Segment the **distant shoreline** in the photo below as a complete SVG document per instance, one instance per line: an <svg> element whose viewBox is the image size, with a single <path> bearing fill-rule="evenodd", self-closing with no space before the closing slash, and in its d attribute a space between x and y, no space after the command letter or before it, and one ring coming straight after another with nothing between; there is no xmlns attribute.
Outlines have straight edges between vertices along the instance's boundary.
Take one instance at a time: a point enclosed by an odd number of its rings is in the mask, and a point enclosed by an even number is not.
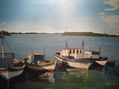
<svg viewBox="0 0 119 89"><path fill-rule="evenodd" d="M0 38L2 34L6 36L10 36L12 35L8 32L3 30L1 31L0 32Z"/></svg>
<svg viewBox="0 0 119 89"><path fill-rule="evenodd" d="M33 32L28 32L24 33L20 32L10 32L10 34L61 34L63 36L86 36L99 37L119 37L119 35L115 35L107 34L98 33L90 32L71 32L57 33L49 33L41 32L43 33Z"/></svg>
<svg viewBox="0 0 119 89"><path fill-rule="evenodd" d="M61 33L37 33L33 32L29 33L25 33L17 32L19 33L15 32L11 32L10 34L63 34Z"/></svg>
<svg viewBox="0 0 119 89"><path fill-rule="evenodd" d="M101 37L119 37L119 35L115 35L105 34L100 33L88 32L65 32L61 34L63 35L61 36L88 36Z"/></svg>

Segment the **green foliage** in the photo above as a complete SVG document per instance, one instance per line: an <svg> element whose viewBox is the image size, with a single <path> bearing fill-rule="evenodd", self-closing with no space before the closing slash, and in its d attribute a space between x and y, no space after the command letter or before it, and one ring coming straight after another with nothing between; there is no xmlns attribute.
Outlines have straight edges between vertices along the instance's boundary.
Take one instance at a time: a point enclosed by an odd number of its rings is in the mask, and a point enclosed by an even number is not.
<svg viewBox="0 0 119 89"><path fill-rule="evenodd" d="M61 34L64 36L94 36L103 37L101 36L106 37L119 37L119 35L115 35L103 34L99 33L87 32L65 32Z"/></svg>
<svg viewBox="0 0 119 89"><path fill-rule="evenodd" d="M3 30L1 32L0 30L0 34L5 34L3 35L8 36L12 35L8 32Z"/></svg>

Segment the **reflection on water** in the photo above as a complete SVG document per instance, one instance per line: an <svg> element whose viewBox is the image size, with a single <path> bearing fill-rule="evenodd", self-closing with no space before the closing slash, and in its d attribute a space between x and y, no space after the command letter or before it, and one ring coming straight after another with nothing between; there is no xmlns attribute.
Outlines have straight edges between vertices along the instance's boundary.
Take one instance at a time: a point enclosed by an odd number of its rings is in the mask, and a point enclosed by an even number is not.
<svg viewBox="0 0 119 89"><path fill-rule="evenodd" d="M67 69L70 71L68 72L59 72L57 73L58 79L56 79L56 81L55 86L59 86L59 84L62 85L60 88L65 89L65 88L69 89L73 89L71 88L76 89L118 89L119 85L119 78L117 78L113 76L106 75L102 72L100 72L96 70L92 70L88 71L84 70L71 69Z"/></svg>
<svg viewBox="0 0 119 89"><path fill-rule="evenodd" d="M102 72L95 70L88 70L90 71L85 70L69 68L65 69L67 71L62 70L59 66L57 66L56 71L54 73L46 72L42 73L34 72L29 72L28 70L24 70L28 72L25 72L20 76L17 78L11 80L10 82L10 86L5 88L5 86L3 89L118 89L119 85L119 78L109 75L106 75ZM35 76L32 75L35 74ZM3 88L0 88L1 89Z"/></svg>
<svg viewBox="0 0 119 89"><path fill-rule="evenodd" d="M33 77L33 76L28 79L29 78L25 79L25 81L24 82L14 83L14 84L11 89L46 89L44 88L50 86L54 85L55 80L54 77L54 73L52 73L46 72L46 73L36 76ZM37 77L37 78L36 79L36 77Z"/></svg>
<svg viewBox="0 0 119 89"><path fill-rule="evenodd" d="M44 80L45 80L50 83L54 84L55 81L54 77L54 73L51 73L47 72L42 75L38 75L40 76L37 78Z"/></svg>

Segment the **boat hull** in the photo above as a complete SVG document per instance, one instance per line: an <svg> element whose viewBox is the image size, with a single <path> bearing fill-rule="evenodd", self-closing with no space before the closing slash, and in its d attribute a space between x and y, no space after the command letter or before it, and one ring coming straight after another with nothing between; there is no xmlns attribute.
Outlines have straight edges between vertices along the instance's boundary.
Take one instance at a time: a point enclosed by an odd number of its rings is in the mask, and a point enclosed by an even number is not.
<svg viewBox="0 0 119 89"><path fill-rule="evenodd" d="M96 63L102 66L104 66L107 62L108 58L92 59L88 59L90 58L86 59L86 58L79 60L81 59L72 59L74 60L70 59L60 56L60 53L56 53L55 56L56 60L57 58L58 63L66 64L67 65L70 67L78 68L85 69L89 69L91 65L92 67L93 64L97 64ZM96 66L97 65L94 65L94 69ZM71 61L70 62L70 60L71 60Z"/></svg>
<svg viewBox="0 0 119 89"><path fill-rule="evenodd" d="M18 76L22 74L24 69L19 69L21 70L10 70L0 71L0 77L1 75L4 79L8 80L14 77Z"/></svg>
<svg viewBox="0 0 119 89"><path fill-rule="evenodd" d="M89 70L88 69L91 64L89 61L83 62L78 61L78 62L73 61L69 61L66 59L64 59L60 56L56 54L55 57L57 59L58 63L66 64L67 66L75 68L85 69Z"/></svg>
<svg viewBox="0 0 119 89"><path fill-rule="evenodd" d="M102 60L104 61L97 61L95 62L103 66L107 63L107 60Z"/></svg>
<svg viewBox="0 0 119 89"><path fill-rule="evenodd" d="M91 64L89 62L85 64L80 62L71 62L69 61L67 62L70 67L79 68L83 69L87 69L88 71L88 69Z"/></svg>
<svg viewBox="0 0 119 89"><path fill-rule="evenodd" d="M56 63L56 60L54 64L41 66L42 65L29 64L31 63L26 62L26 66L30 69L39 71L43 71L54 72Z"/></svg>
<svg viewBox="0 0 119 89"><path fill-rule="evenodd" d="M0 68L0 76L7 80L9 80L14 77L16 77L22 74L24 70L25 66L25 64L22 65L24 66L18 67L20 66L16 67L11 68L13 69L4 68Z"/></svg>
<svg viewBox="0 0 119 89"><path fill-rule="evenodd" d="M109 62L108 62L104 65L103 72L106 74L112 75L118 77L119 77L119 66L115 64L118 63L119 63L117 60L117 62L111 61Z"/></svg>

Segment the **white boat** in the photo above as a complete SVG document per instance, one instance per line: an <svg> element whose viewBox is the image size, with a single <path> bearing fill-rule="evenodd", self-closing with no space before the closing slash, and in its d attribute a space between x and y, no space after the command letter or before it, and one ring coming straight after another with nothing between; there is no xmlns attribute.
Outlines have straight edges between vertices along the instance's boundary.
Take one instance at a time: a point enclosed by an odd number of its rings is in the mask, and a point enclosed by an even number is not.
<svg viewBox="0 0 119 89"><path fill-rule="evenodd" d="M28 57L28 60L26 62L26 66L30 69L39 71L43 71L54 72L56 64L56 59L55 61L51 60L45 60L45 55L44 54L36 53L30 53Z"/></svg>
<svg viewBox="0 0 119 89"><path fill-rule="evenodd" d="M16 59L15 58L15 54L11 51L5 51L4 48L4 34L0 34L0 38L2 39L2 48L1 46L2 50L0 52L0 76L7 80L8 80L14 77L18 76L23 73L23 72L25 65L24 63Z"/></svg>
<svg viewBox="0 0 119 89"><path fill-rule="evenodd" d="M68 48L68 47L63 49L59 52L56 52L55 57L58 61L60 63L68 65L69 67L80 68L85 69L89 69L89 68L92 64L97 63L102 66L104 66L108 59L108 57L100 57L100 52L92 51L84 51L84 47L82 45L82 48Z"/></svg>

